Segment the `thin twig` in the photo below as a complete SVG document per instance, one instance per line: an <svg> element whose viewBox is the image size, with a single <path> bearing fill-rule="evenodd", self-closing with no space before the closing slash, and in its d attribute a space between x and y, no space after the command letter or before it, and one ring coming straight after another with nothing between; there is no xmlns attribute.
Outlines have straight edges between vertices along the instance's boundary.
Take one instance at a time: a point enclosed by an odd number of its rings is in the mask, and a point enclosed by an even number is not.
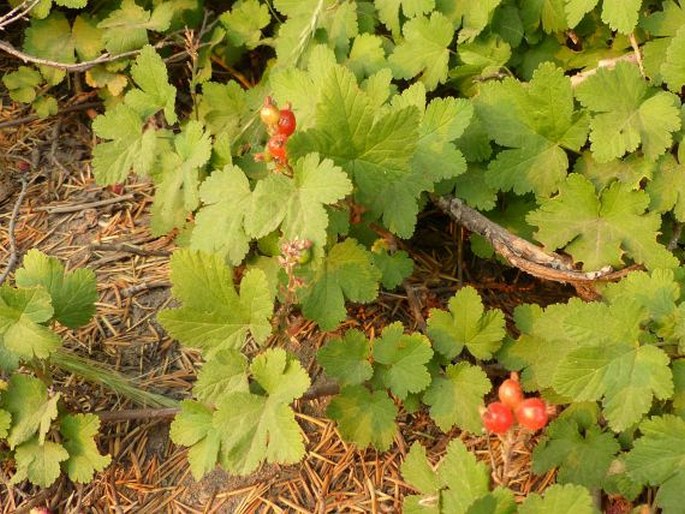
<svg viewBox="0 0 685 514"><path fill-rule="evenodd" d="M150 256L158 256L165 257L171 255L171 252L164 250L149 250L132 245L128 243L118 243L114 244L93 244L89 245L89 249L93 251L107 251L132 253L133 254L145 257Z"/></svg>
<svg viewBox="0 0 685 514"><path fill-rule="evenodd" d="M111 423L127 421L132 421L146 419L169 419L174 417L180 412L180 408L172 407L168 408L152 408L126 409L114 411L99 412L95 413L100 419L101 423Z"/></svg>
<svg viewBox="0 0 685 514"><path fill-rule="evenodd" d="M32 10L41 0L25 0L14 8L4 15L0 17L0 30L14 22L22 18Z"/></svg>
<svg viewBox="0 0 685 514"><path fill-rule="evenodd" d="M426 322L421 310L421 303L417 297L415 289L409 282L405 280L402 285L407 295L407 301L413 316L414 317L418 327L421 332L425 332L426 328Z"/></svg>
<svg viewBox="0 0 685 514"><path fill-rule="evenodd" d="M151 289L162 288L169 288L173 285L167 281L152 281L150 282L142 282L133 286L126 288L122 289L120 293L122 297L127 298L135 295L141 292L146 291Z"/></svg>
<svg viewBox="0 0 685 514"><path fill-rule="evenodd" d="M16 243L15 229L20 209L27 191L29 183L23 176L20 180L22 186L14 206L9 223L8 231L8 235L10 246L10 257L4 272L0 276L0 285L2 285L16 265L18 260L18 253Z"/></svg>
<svg viewBox="0 0 685 514"><path fill-rule="evenodd" d="M29 62L35 64L63 70L69 72L74 72L85 71L98 65L138 55L143 49L134 50L113 55L108 53L103 54L95 59L78 63L63 63L33 56L15 48L14 46L4 41L0 41L0 49L13 56L18 58L24 62ZM173 41L164 40L152 46L156 49L160 49L169 46L178 44Z"/></svg>
<svg viewBox="0 0 685 514"><path fill-rule="evenodd" d="M84 102L61 109L54 115L49 117L64 115L68 113L102 106L102 102ZM0 129L10 128L41 119L38 115L31 115L10 120L4 122L0 122Z"/></svg>
<svg viewBox="0 0 685 514"><path fill-rule="evenodd" d="M34 208L37 211L44 211L50 214L60 214L78 212L83 210L105 206L128 200L134 199L135 196L132 192L127 194L102 200L79 204L55 207L46 206Z"/></svg>

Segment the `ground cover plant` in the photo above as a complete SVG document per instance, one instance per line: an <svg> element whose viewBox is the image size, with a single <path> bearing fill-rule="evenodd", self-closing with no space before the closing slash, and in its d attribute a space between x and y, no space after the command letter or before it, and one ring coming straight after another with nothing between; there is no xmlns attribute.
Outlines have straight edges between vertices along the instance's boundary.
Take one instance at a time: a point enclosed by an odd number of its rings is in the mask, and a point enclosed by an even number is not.
<svg viewBox="0 0 685 514"><path fill-rule="evenodd" d="M169 278L175 303L156 314L165 333L202 356L191 397L178 402L140 393L142 402L172 409L171 440L186 447L192 476L198 480L218 466L235 475L250 475L266 464L291 465L307 458L306 437L292 404L327 395L326 413L347 442L387 452L396 441L400 413L426 412L439 431L455 434L439 462L432 462L419 442L409 448L400 471L415 493L403 499L407 513L591 513L610 506L680 512L685 471L685 320L682 226L685 219L684 165L685 7L676 1L580 1L574 0L461 2L410 0L241 0L227 6L196 0L89 2L82 0L12 1L0 21L16 40L0 41L0 50L18 61L2 78L9 101L27 104L39 118L58 114L60 96L84 87L96 90L104 108L93 120L92 172L96 182L117 191L133 176L154 184L150 226L153 235L176 237ZM0 433L3 459L13 468L11 482L51 486L63 471L73 482L87 482L110 463L96 446L99 417L60 408L60 393L50 389L52 367L79 372L53 328L74 329L90 320L97 298L95 278L85 269L66 271L59 260L32 249L9 279L21 251L13 247L0 292ZM463 243L483 261L495 259L543 280L573 284L578 296L560 304L517 306L509 320L501 309L485 307L476 287L462 286L443 305L431 307L416 330L394 320L373 334L344 324L350 305L374 303L380 292L403 288L416 265L403 245L414 235L421 212L435 206L463 227ZM556 469L556 482L543 493L516 499L508 486L512 453L522 447L532 450L532 470L539 475ZM300 315L326 333L314 374L283 343ZM476 459L456 434L482 433L499 444L490 463ZM126 387L112 374L113 387Z"/></svg>

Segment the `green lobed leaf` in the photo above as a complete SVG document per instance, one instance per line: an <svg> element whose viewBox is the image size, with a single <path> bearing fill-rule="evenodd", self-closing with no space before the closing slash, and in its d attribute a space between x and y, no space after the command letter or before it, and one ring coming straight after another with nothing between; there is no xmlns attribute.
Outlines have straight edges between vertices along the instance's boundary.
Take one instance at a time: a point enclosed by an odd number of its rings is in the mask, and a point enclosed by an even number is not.
<svg viewBox="0 0 685 514"><path fill-rule="evenodd" d="M564 0L532 0L521 4L521 16L526 32L534 32L540 25L545 33L552 33L562 31L568 27L568 23L566 19Z"/></svg>
<svg viewBox="0 0 685 514"><path fill-rule="evenodd" d="M458 177L466 171L466 163L464 157L454 142L463 134L472 119L473 111L472 104L464 99L445 98L447 99L435 98L426 107L419 126L419 138L417 142L417 150L411 162L412 172L412 180L425 191L433 191L434 184L442 180ZM425 103L425 97L417 106L421 112Z"/></svg>
<svg viewBox="0 0 685 514"><path fill-rule="evenodd" d="M93 150L93 171L97 183L103 185L119 183L125 181L131 170L140 175L146 175L151 171L155 158L158 144L155 131L150 129L144 129L144 123L137 112L127 105L119 104L112 109L107 110L105 114L97 116L92 125L95 133L99 138L113 140L106 142L99 142Z"/></svg>
<svg viewBox="0 0 685 514"><path fill-rule="evenodd" d="M605 345L634 341L639 337L641 326L646 320L646 314L638 304L634 303L626 305L622 303L610 306L599 302L587 303L573 297L567 304L553 304L543 309L536 305L521 305L514 310L514 319L520 335L515 342L509 344L499 352L498 358L509 362L513 369L523 369L522 380L527 388L541 390L552 387L559 364L572 351L583 346L599 347ZM555 355L554 359L549 358L550 354Z"/></svg>
<svg viewBox="0 0 685 514"><path fill-rule="evenodd" d="M202 83L202 94L198 96L198 115L205 123L208 131L213 135L226 134L231 140L237 136L247 113L247 100L245 92L236 81L230 81L224 84L213 82Z"/></svg>
<svg viewBox="0 0 685 514"><path fill-rule="evenodd" d="M602 292L603 299L613 304L625 301L633 301L644 307L653 319L659 320L668 315L676 308L676 302L680 297L680 287L676 281L674 271L666 269L656 269L649 273L641 271L632 272L621 281L607 285Z"/></svg>
<svg viewBox="0 0 685 514"><path fill-rule="evenodd" d="M253 378L265 391L265 396L247 392L236 392L225 395L218 404L213 420L213 426L221 435L221 463L230 471L242 475L251 473L264 461L272 463L291 464L300 460L305 454L304 439L300 428L295 419L294 412L289 405L293 400L300 397L310 386L309 376L296 359L288 357L283 349L268 349L253 360L251 367Z"/></svg>
<svg viewBox="0 0 685 514"><path fill-rule="evenodd" d="M48 440L41 444L36 437L17 447L14 456L16 463L16 471L9 483L16 484L28 478L31 483L43 487L49 487L56 481L60 474L60 463L67 460L70 457L67 451L62 445Z"/></svg>
<svg viewBox="0 0 685 514"><path fill-rule="evenodd" d="M160 311L158 318L172 337L177 338L184 344L201 349L208 360L221 349L237 349L242 346L249 332L258 343L263 343L271 332L270 318L273 313L273 299L264 271L252 268L243 277L239 293L234 289L232 272L220 255L203 253L189 250L176 250L171 259L172 294L182 302L182 307Z"/></svg>
<svg viewBox="0 0 685 514"><path fill-rule="evenodd" d="M616 159L606 162L599 162L594 159L590 151L585 151L576 162L573 171L584 176L592 181L598 191L610 186L613 182L617 181L634 190L642 189L643 183L646 179L652 179L654 174L658 174L659 163L667 157L665 156L655 162L647 159L643 156L636 153L630 154L623 159Z"/></svg>
<svg viewBox="0 0 685 514"><path fill-rule="evenodd" d="M613 434L602 432L598 425L591 426L584 431L579 427L577 422L569 419L557 419L550 424L545 433L545 439L536 446L533 452L533 470L536 474L541 475L558 466L557 482L561 484L571 483L581 485L591 489L600 489L616 453L621 449Z"/></svg>
<svg viewBox="0 0 685 514"><path fill-rule="evenodd" d="M354 73L358 80L371 76L388 66L385 51L383 47L384 40L378 35L366 34L361 34L354 38L346 65Z"/></svg>
<svg viewBox="0 0 685 514"><path fill-rule="evenodd" d="M478 434L482 429L482 423L478 409L484 405L484 397L492 388L491 383L481 368L465 362L448 365L443 376L435 377L424 395L423 400L430 408L430 415L441 429L446 432L455 425L462 429Z"/></svg>
<svg viewBox="0 0 685 514"><path fill-rule="evenodd" d="M98 298L95 275L92 270L81 268L67 273L64 266L58 259L49 256L36 249L31 249L25 254L22 267L17 270L15 278L17 286L24 288L31 288L37 286L43 286L50 296L54 311L53 318L69 328L76 328L88 323L95 311L94 303Z"/></svg>
<svg viewBox="0 0 685 514"><path fill-rule="evenodd" d="M436 350L446 358L450 360L459 355L465 346L471 354L480 359L491 359L493 353L498 350L505 335L505 325L503 313L498 309L485 311L478 292L470 285L459 290L448 302L448 311L431 308L427 325L427 333L433 342Z"/></svg>
<svg viewBox="0 0 685 514"><path fill-rule="evenodd" d="M99 56L104 48L104 43L102 37L102 31L97 28L97 20L93 17L86 13L81 13L74 20L72 28L72 34L75 51L81 61L93 60Z"/></svg>
<svg viewBox="0 0 685 514"><path fill-rule="evenodd" d="M48 292L42 287L36 287L29 289L15 289L4 284L0 289L0 346L15 356L24 359L30 359L34 357L46 358L60 346L61 340L57 334L42 324L52 319L54 312Z"/></svg>
<svg viewBox="0 0 685 514"><path fill-rule="evenodd" d="M225 166L222 170L214 171L200 186L199 195L204 205L197 213L190 243L191 248L209 253L215 252L225 256L232 265L240 264L249 251L249 243L251 239L245 232L244 223L244 218L250 204L251 196L250 186L247 178L241 169L236 166Z"/></svg>
<svg viewBox="0 0 685 514"><path fill-rule="evenodd" d="M530 83L523 84L509 77L501 82L490 82L483 85L475 102L476 113L491 137L496 143L507 148L499 153L489 164L486 179L488 184L504 191L511 190L518 194L533 192L538 196L549 196L560 187L567 173L569 163L565 149L577 151L585 143L588 126L588 117L575 111L570 80L553 63L544 63L537 68Z"/></svg>
<svg viewBox="0 0 685 514"><path fill-rule="evenodd" d="M352 191L352 184L345 173L329 159L320 159L318 154L311 153L295 161L293 165L293 178L282 175L272 174L258 182L250 199L249 208L245 216L245 230L253 237L262 238L280 226L286 240L291 241L297 238L311 241L317 247L324 247L327 238L326 231L329 222L327 213L324 207L341 200Z"/></svg>
<svg viewBox="0 0 685 514"><path fill-rule="evenodd" d="M671 415L666 415L659 417L653 417L642 422L640 426L641 437L636 440L626 459L626 463L630 476L642 484L660 486L656 499L656 503L663 508L664 514L676 514L682 505L682 490L685 471L685 422L682 418Z"/></svg>
<svg viewBox="0 0 685 514"><path fill-rule="evenodd" d="M564 0L564 7L569 27L572 28L576 27L587 13L593 10L600 0Z"/></svg>
<svg viewBox="0 0 685 514"><path fill-rule="evenodd" d="M602 15L602 20L609 25L612 29L624 34L630 34L636 27L642 5L642 0L603 0Z"/></svg>
<svg viewBox="0 0 685 514"><path fill-rule="evenodd" d="M220 432L213 426L213 410L198 402L191 400L183 400L180 404L180 411L171 423L169 435L174 443L190 447L188 454L188 459L192 475L195 480L199 480L207 473L215 469L218 458L220 447Z"/></svg>
<svg viewBox="0 0 685 514"><path fill-rule="evenodd" d="M685 164L678 163L672 155L666 154L657 163L657 167L654 173L654 177L647 185L646 190L651 200L649 207L650 211L656 211L660 213L664 213L672 211L675 218L681 222L685 221Z"/></svg>
<svg viewBox="0 0 685 514"><path fill-rule="evenodd" d="M402 30L404 39L400 44L396 46L388 61L392 68L394 77L401 79L410 79L416 76L425 84L427 90L432 91L440 84L446 82L448 71L449 51L448 47L454 36L454 30L451 22L441 12L433 12L429 17L421 16L411 19L405 23Z"/></svg>
<svg viewBox="0 0 685 514"><path fill-rule="evenodd" d="M391 254L384 248L379 251L373 253L373 259L374 265L382 272L381 283L385 289L392 290L402 284L404 280L412 274L414 265L413 261L405 251L401 250Z"/></svg>
<svg viewBox="0 0 685 514"><path fill-rule="evenodd" d="M373 217L382 219L385 227L401 237L409 237L413 232L418 212L417 198L426 180L412 174L410 163L416 149L419 119L419 111L413 106L392 110L377 117L377 109L369 95L360 89L353 74L343 66L331 66L320 81L315 128L301 132L297 131L289 140L288 150L292 160L312 152L320 152L322 156L330 158L354 179L356 200L367 208Z"/></svg>
<svg viewBox="0 0 685 514"><path fill-rule="evenodd" d="M227 38L233 46L237 47L246 46L251 49L257 46L262 36L262 30L270 23L271 18L268 6L260 3L258 0L245 0L234 5L230 11L225 12L219 17L219 21L225 29Z"/></svg>
<svg viewBox="0 0 685 514"><path fill-rule="evenodd" d="M36 97L36 88L42 81L40 73L33 69L26 66L19 66L16 70L3 75L2 81L9 91L10 97L12 100L23 103L32 103Z"/></svg>
<svg viewBox="0 0 685 514"><path fill-rule="evenodd" d="M484 30L490 21L496 8L502 3L502 0L485 0L477 2L464 2L456 6L457 12L457 16L462 20L462 26L458 36L458 43L470 42Z"/></svg>
<svg viewBox="0 0 685 514"><path fill-rule="evenodd" d="M224 394L235 392L247 392L249 388L247 371L249 366L246 357L237 350L227 349L216 353L212 358L203 365L198 374L197 379L193 387L193 394L197 399L210 405L217 403Z"/></svg>
<svg viewBox="0 0 685 514"><path fill-rule="evenodd" d="M174 6L172 2L159 3L152 12L146 10L136 4L135 0L122 0L118 9L111 11L105 19L98 23L97 27L103 30L103 38L107 51L113 54L117 54L139 49L148 43L148 30L163 32L169 27L173 13Z"/></svg>
<svg viewBox="0 0 685 514"><path fill-rule="evenodd" d="M71 480L78 483L86 483L91 481L95 472L102 471L111 461L111 457L107 455L100 455L94 439L98 432L101 423L99 417L93 414L64 415L60 420L60 432L64 449L68 452L69 458L62 464Z"/></svg>
<svg viewBox="0 0 685 514"><path fill-rule="evenodd" d="M542 497L535 493L529 494L518 510L519 514L546 514L554 512L556 514L598 514L598 510L594 506L592 498L589 491L585 488L581 486L568 484L564 485L555 484L547 489Z"/></svg>
<svg viewBox="0 0 685 514"><path fill-rule="evenodd" d="M621 183L614 183L598 194L590 181L580 175L572 174L566 180L556 197L542 201L539 209L530 213L526 218L529 223L539 227L534 237L550 249L564 248L573 258L575 262L582 262L584 270L595 270L607 265L622 267L626 256L650 269L659 267L670 268L676 265L675 257L656 241L661 221L657 213L645 212L649 203L649 197L642 191L633 191Z"/></svg>
<svg viewBox="0 0 685 514"><path fill-rule="evenodd" d="M42 444L53 420L57 417L57 402L59 398L59 393L49 398L46 386L38 379L27 375L13 374L10 379L8 389L2 393L0 407L11 415L12 423L7 440L10 450L27 441L37 433L37 443Z"/></svg>
<svg viewBox="0 0 685 514"><path fill-rule="evenodd" d="M652 346L636 346L628 342L616 342L598 346L581 347L571 351L567 356L560 361L553 383L555 390L561 394L571 397L576 401L597 400L603 397L604 414L611 428L616 431L623 431L638 421L651 409L653 398L662 399L669 398L673 392L672 376L669 367L669 357L659 348Z"/></svg>
<svg viewBox="0 0 685 514"><path fill-rule="evenodd" d="M377 11L379 20L391 30L394 36L399 36L400 30L400 7L403 17L410 19L420 15L427 14L435 9L435 0L376 0L374 3Z"/></svg>
<svg viewBox="0 0 685 514"><path fill-rule="evenodd" d="M152 46L145 45L131 67L131 76L138 88L130 90L125 97L125 103L139 114L144 120L163 109L167 123L172 124L178 120L175 111L176 88L168 83L168 75L166 65L162 59Z"/></svg>
<svg viewBox="0 0 685 514"><path fill-rule="evenodd" d="M75 50L70 23L61 11L52 11L46 19L33 19L30 26L26 29L23 47L28 54L43 59L60 63L69 64L75 63ZM56 67L42 65L38 68L49 85L58 85L65 77L67 72Z"/></svg>
<svg viewBox="0 0 685 514"><path fill-rule="evenodd" d="M373 265L371 253L353 239L349 238L344 241L333 246L320 266L312 276L308 278L308 284L305 289L301 291L301 302L304 315L318 323L322 330L332 330L346 317L345 299L354 302L366 303L374 300L378 293L378 283L381 277L380 271Z"/></svg>
<svg viewBox="0 0 685 514"><path fill-rule="evenodd" d="M373 371L369 358L371 357L371 347L369 341L362 332L356 329L346 330L342 338L335 338L328 341L317 353L317 361L323 368L327 375L335 379L341 386L362 384L372 377Z"/></svg>
<svg viewBox="0 0 685 514"><path fill-rule="evenodd" d="M384 384L398 397L403 400L411 393L417 393L422 391L431 383L431 376L427 368L428 363L433 355L430 343L427 337L419 333L404 334L404 328L401 322L395 322L384 327L380 337L373 345L373 355L374 363L379 365L376 370Z"/></svg>
<svg viewBox="0 0 685 514"><path fill-rule="evenodd" d="M454 439L448 445L447 452L435 469L427 460L425 449L417 441L413 444L401 468L403 478L413 487L419 491L422 495L406 495L403 505L404 511L409 514L449 512L453 513L482 512L469 510L480 500L489 494L489 473L486 465L482 462L478 462L459 439ZM507 498L496 490L496 493L503 504L512 502L512 497ZM511 512L506 508L499 513ZM495 498L494 503L499 503Z"/></svg>
<svg viewBox="0 0 685 514"><path fill-rule="evenodd" d="M343 437L361 447L373 446L380 451L385 451L390 447L397 432L397 427L395 420L398 413L397 408L385 391L370 391L362 385L350 385L342 388L339 394L332 399L327 409L327 415L336 422Z"/></svg>
<svg viewBox="0 0 685 514"><path fill-rule="evenodd" d="M447 452L439 464L438 474L442 487L441 500L446 512L465 512L478 498L488 494L490 478L488 468L485 463L477 461L474 454L470 452L459 439L454 439L448 444Z"/></svg>
<svg viewBox="0 0 685 514"><path fill-rule="evenodd" d="M155 197L152 208L151 232L155 235L161 235L176 227L181 227L185 224L186 216L198 207L200 201L198 192L203 171L211 156L212 148L212 143L209 135L198 121L192 120L174 138L174 151L164 152L152 173L153 179L156 185Z"/></svg>
<svg viewBox="0 0 685 514"><path fill-rule="evenodd" d="M685 26L682 26L671 40L666 52L666 60L661 66L661 74L669 89L677 94L685 84L685 65L682 63L685 56Z"/></svg>
<svg viewBox="0 0 685 514"><path fill-rule="evenodd" d="M655 160L671 146L673 140L672 133L678 130L681 124L678 99L672 94L649 86L635 66L624 62L619 62L613 70L602 68L576 88L576 96L583 105L593 113L590 138L593 155L598 162L606 162L621 157L626 153L635 151L641 144L644 155L651 160Z"/></svg>

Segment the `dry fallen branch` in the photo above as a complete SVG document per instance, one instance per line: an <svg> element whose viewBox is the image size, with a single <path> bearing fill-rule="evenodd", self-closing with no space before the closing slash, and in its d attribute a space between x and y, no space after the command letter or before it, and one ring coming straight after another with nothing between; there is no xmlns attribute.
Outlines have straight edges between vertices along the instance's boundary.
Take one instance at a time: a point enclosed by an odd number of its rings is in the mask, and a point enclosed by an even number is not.
<svg viewBox="0 0 685 514"><path fill-rule="evenodd" d="M147 420L155 419L166 420L170 419L176 416L180 411L180 407L167 407L163 408L147 408L125 409L114 411L95 412L100 419L101 423L113 423L126 421ZM324 397L333 396L340 392L340 387L336 382L330 381L326 381L312 386L302 395L301 400L310 401Z"/></svg>
<svg viewBox="0 0 685 514"><path fill-rule="evenodd" d="M21 19L29 13L41 0L26 0L19 4L3 16L0 16L0 30L9 25Z"/></svg>
<svg viewBox="0 0 685 514"><path fill-rule="evenodd" d="M492 245L496 252L506 259L511 265L536 277L547 280L575 284L591 284L597 281L615 281L638 267L630 267L623 270L614 271L608 266L598 270L586 272L574 269L569 259L554 252L547 252L526 240L514 235L501 226L493 222L458 198L432 196L433 202L458 223L472 232L480 234Z"/></svg>
<svg viewBox="0 0 685 514"><path fill-rule="evenodd" d="M107 53L103 54L95 59L78 63L63 63L33 56L18 49L6 42L0 40L0 49L13 56L18 58L24 62L45 66L71 72L85 71L97 65L135 56L139 54L142 49L134 50L114 55ZM178 44L174 42L165 40L153 45L153 48L158 49Z"/></svg>
<svg viewBox="0 0 685 514"><path fill-rule="evenodd" d="M122 195L97 201L90 202L72 205L60 206L43 206L35 208L36 211L44 211L50 214L62 214L82 211L88 209L101 207L125 201L134 199L135 195L132 193Z"/></svg>

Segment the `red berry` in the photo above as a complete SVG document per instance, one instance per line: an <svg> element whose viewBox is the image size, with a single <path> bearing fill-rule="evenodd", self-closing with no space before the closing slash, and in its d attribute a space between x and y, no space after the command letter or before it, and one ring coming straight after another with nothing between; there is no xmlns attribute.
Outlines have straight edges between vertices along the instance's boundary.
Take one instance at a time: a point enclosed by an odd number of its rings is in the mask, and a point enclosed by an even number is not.
<svg viewBox="0 0 685 514"><path fill-rule="evenodd" d="M287 158L285 145L287 141L287 136L280 134L276 134L270 138L267 144L267 148L268 152L272 155L275 160L282 164L286 162Z"/></svg>
<svg viewBox="0 0 685 514"><path fill-rule="evenodd" d="M535 431L545 427L548 421L547 406L544 401L539 398L529 398L522 401L515 410L515 414L519 424L525 428Z"/></svg>
<svg viewBox="0 0 685 514"><path fill-rule="evenodd" d="M505 405L499 402L493 402L488 405L486 410L481 413L481 417L486 430L499 434L505 433L512 427L514 420L513 412Z"/></svg>
<svg viewBox="0 0 685 514"><path fill-rule="evenodd" d="M267 96L264 101L264 103L260 111L260 117L262 121L267 127L271 127L276 126L279 122L280 116L280 112L270 97Z"/></svg>
<svg viewBox="0 0 685 514"><path fill-rule="evenodd" d="M510 378L505 380L499 387L498 392L498 397L502 403L512 409L514 409L525 399L516 373L512 373Z"/></svg>
<svg viewBox="0 0 685 514"><path fill-rule="evenodd" d="M296 120L295 116L293 112L290 108L280 110L280 117L278 121L277 129L278 133L286 136L290 136L295 131L296 127Z"/></svg>

